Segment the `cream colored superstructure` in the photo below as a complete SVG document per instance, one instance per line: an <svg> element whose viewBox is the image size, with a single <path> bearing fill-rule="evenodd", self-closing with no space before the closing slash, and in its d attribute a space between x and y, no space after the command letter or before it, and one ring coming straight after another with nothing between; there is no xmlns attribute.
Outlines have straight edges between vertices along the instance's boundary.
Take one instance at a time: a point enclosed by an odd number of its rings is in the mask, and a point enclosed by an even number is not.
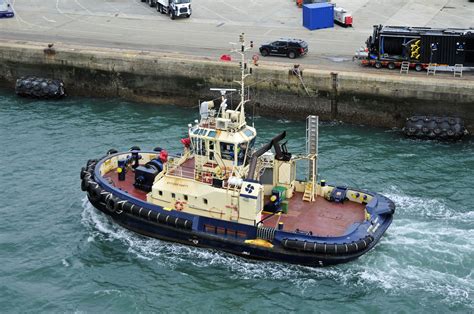
<svg viewBox="0 0 474 314"><path fill-rule="evenodd" d="M169 159L164 170L155 180L152 190L148 195L148 201L167 208L176 209L202 216L215 218L247 224L254 224L260 221L263 204L264 189L262 185L256 182L245 181L250 157L256 136L256 129L245 124L245 116L234 110L226 110L224 97L219 112L213 111L213 103L205 103L207 113L201 115L201 121L189 127L190 146L185 148L183 156L178 159ZM240 111L244 110L242 104Z"/></svg>
<svg viewBox="0 0 474 314"><path fill-rule="evenodd" d="M317 155L293 157L286 160L277 160L270 151L259 157L254 169L255 173L249 174L251 159L257 133L254 127L247 125L245 118L245 88L244 84L247 68L245 64L244 53L247 48L242 35L240 39L241 48L234 51L242 55L241 69L240 92L241 99L239 105L233 110L227 108L226 92L236 90L218 89L222 95L219 108L211 101L201 103L199 108L200 120L194 124L190 124L188 129L189 143L185 148L182 156L178 158L170 158L161 173L156 177L151 191L147 196L148 201L168 209L173 209L201 216L254 225L261 220L265 197L271 194L274 187L278 186L286 188L286 198L291 198L298 188L311 193L310 202L314 199L315 173L311 177L312 186L309 190L307 182L296 182L296 160L304 158L315 161Z"/></svg>

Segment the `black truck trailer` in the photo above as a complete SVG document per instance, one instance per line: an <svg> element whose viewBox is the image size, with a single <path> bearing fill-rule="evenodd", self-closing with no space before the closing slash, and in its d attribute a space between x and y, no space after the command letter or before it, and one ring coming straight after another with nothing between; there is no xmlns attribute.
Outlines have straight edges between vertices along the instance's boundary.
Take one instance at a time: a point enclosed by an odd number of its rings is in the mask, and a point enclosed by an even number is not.
<svg viewBox="0 0 474 314"><path fill-rule="evenodd" d="M418 71L427 68L430 63L442 66L453 66L460 63L464 67L474 67L474 28L465 29L449 28L443 29L439 28L417 27L390 26L374 25L373 33L366 41L367 48L363 57L359 57L364 65L372 65L378 68L385 66L391 69L400 66L403 61L410 61L410 67L414 68Z"/></svg>

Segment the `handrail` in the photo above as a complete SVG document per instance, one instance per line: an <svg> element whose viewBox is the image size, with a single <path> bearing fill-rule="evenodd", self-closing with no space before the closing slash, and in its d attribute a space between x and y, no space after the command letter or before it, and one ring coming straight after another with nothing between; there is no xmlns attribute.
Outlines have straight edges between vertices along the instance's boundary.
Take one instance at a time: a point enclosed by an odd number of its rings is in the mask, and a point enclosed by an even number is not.
<svg viewBox="0 0 474 314"><path fill-rule="evenodd" d="M257 228L261 223L262 225L264 221L276 215L277 214L282 213L282 212L281 208L280 210L278 210L275 212L265 217L258 222L256 224Z"/></svg>

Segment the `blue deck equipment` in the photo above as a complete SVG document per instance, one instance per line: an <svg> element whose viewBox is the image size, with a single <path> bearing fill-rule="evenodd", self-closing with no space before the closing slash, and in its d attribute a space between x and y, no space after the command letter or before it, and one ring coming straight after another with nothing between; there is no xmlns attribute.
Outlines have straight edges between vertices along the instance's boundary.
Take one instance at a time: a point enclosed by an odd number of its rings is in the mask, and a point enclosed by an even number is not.
<svg viewBox="0 0 474 314"><path fill-rule="evenodd" d="M345 187L335 187L331 193L330 197L330 201L333 201L337 203L343 203L346 197L347 189L349 188Z"/></svg>

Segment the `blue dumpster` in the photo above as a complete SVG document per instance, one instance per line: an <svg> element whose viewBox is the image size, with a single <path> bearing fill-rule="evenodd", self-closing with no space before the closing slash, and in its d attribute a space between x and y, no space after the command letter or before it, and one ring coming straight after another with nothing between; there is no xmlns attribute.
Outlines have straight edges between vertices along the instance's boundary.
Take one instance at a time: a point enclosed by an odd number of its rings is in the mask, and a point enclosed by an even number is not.
<svg viewBox="0 0 474 314"><path fill-rule="evenodd" d="M327 3L313 3L303 5L303 26L311 30L326 28L330 28L334 27L334 9L333 4Z"/></svg>

